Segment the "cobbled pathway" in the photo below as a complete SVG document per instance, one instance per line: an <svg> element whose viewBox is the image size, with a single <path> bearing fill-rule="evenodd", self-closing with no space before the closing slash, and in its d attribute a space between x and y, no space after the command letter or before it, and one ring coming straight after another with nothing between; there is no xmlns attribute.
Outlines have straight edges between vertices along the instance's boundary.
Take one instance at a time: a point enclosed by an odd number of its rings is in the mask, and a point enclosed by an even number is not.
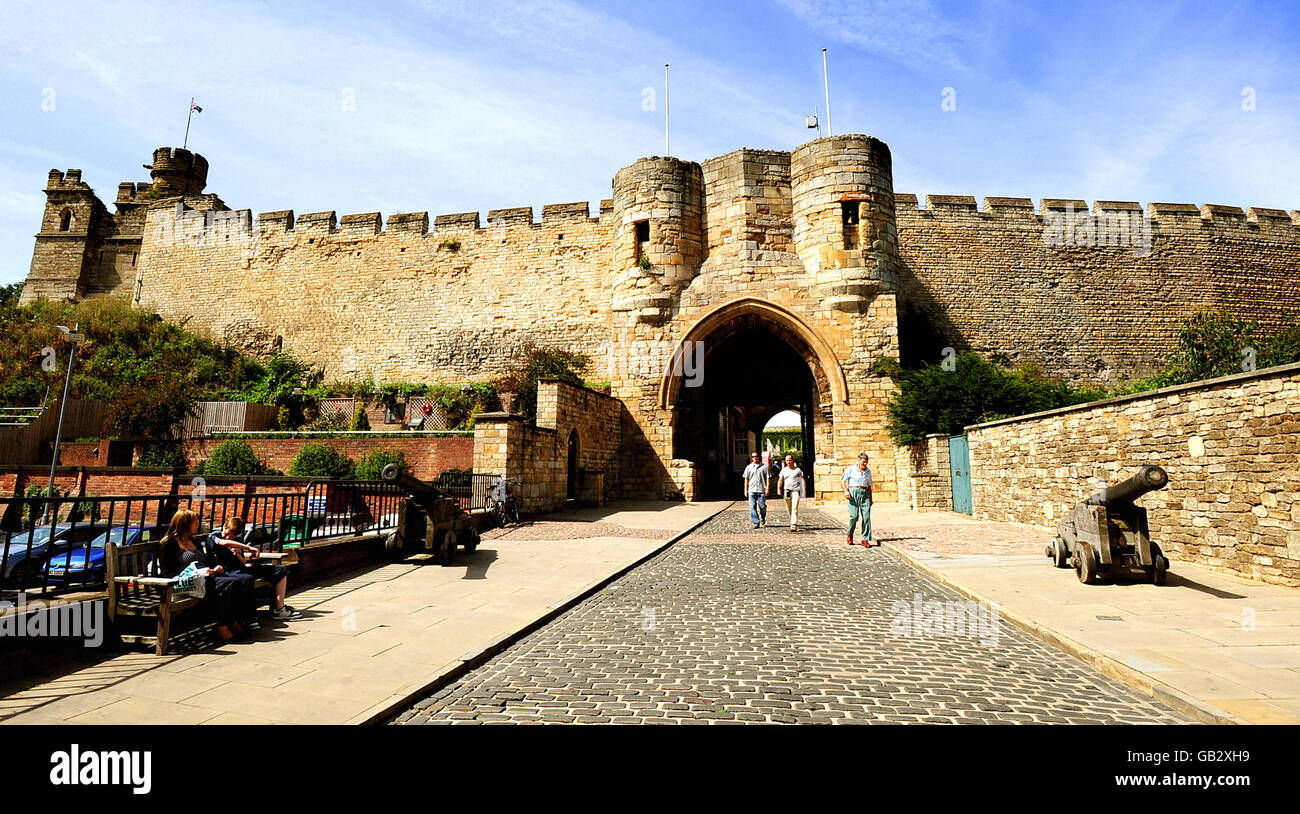
<svg viewBox="0 0 1300 814"><path fill-rule="evenodd" d="M1188 720L1007 623L999 623L950 590L911 568L886 549L845 546L842 529L821 511L801 512L802 532L787 532L784 507L771 507L768 527L754 531L746 511L727 510L684 539L452 684L399 715L394 723L836 723L1176 723ZM941 607L949 622L936 622Z"/></svg>

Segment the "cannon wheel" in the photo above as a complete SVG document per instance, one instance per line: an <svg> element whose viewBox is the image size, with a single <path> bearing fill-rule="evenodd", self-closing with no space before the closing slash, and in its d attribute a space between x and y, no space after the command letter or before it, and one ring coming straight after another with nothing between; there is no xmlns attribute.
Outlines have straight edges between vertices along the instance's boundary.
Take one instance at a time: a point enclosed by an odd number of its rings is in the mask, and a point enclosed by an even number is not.
<svg viewBox="0 0 1300 814"><path fill-rule="evenodd" d="M1059 568L1066 568L1070 567L1070 556L1069 549L1062 538L1056 537L1046 546L1046 553L1054 567Z"/></svg>
<svg viewBox="0 0 1300 814"><path fill-rule="evenodd" d="M1076 574L1080 582L1084 584L1093 584L1097 581L1098 567L1096 555L1089 544L1080 542L1076 547L1074 557L1074 563Z"/></svg>
<svg viewBox="0 0 1300 814"><path fill-rule="evenodd" d="M387 536L384 543L385 551L390 554L397 554L402 550L404 542L399 531L394 531Z"/></svg>
<svg viewBox="0 0 1300 814"><path fill-rule="evenodd" d="M436 555L440 563L444 565L450 565L453 560L457 545L457 532L453 529L449 529L440 533L440 538L437 544Z"/></svg>
<svg viewBox="0 0 1300 814"><path fill-rule="evenodd" d="M473 526L466 529L465 539L462 545L466 553L470 554L474 553L481 539L480 533Z"/></svg>
<svg viewBox="0 0 1300 814"><path fill-rule="evenodd" d="M1152 555L1153 565L1144 567L1143 569L1148 579L1155 585L1166 585L1169 562L1157 544L1152 543Z"/></svg>

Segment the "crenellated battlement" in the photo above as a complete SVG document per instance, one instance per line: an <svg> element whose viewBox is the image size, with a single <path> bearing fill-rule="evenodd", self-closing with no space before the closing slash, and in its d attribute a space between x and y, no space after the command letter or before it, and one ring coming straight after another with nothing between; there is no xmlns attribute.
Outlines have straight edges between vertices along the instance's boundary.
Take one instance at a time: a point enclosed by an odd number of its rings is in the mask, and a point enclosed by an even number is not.
<svg viewBox="0 0 1300 814"><path fill-rule="evenodd" d="M69 169L64 172L52 168L49 172L45 191L49 192L58 191L81 191L88 192L92 191L88 183L82 181L82 169Z"/></svg>
<svg viewBox="0 0 1300 814"><path fill-rule="evenodd" d="M1203 204L1151 202L1145 209L1139 202L1096 200L1091 206L1083 199L1042 198L1036 210L1033 200L1028 198L985 197L981 209L973 196L938 194L926 195L924 207L920 207L917 194L897 193L894 197L896 215L901 218L927 218L939 220L964 217L990 221L1035 219L1042 224L1045 216L1071 213L1075 216L1109 217L1120 216L1150 220L1157 231L1189 228L1241 228L1267 230L1286 229L1293 233L1300 225L1300 209L1289 211L1274 208L1229 206L1214 204Z"/></svg>

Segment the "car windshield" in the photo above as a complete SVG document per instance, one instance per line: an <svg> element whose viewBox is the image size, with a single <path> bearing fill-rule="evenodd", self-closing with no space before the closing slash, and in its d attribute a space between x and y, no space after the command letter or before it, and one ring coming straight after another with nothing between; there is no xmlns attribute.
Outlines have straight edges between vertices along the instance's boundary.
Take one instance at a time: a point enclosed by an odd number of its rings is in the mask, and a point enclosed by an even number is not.
<svg viewBox="0 0 1300 814"><path fill-rule="evenodd" d="M50 536L50 528L48 525L39 527L29 532L25 532L17 534L10 538L10 545L11 549L15 546L26 546L30 537L33 545L39 545L47 541ZM57 526L55 530L60 531L66 530L67 526Z"/></svg>
<svg viewBox="0 0 1300 814"><path fill-rule="evenodd" d="M123 542L124 532L128 530L118 526L97 537L91 542L90 547L101 549L105 548L110 538L114 544L120 544ZM129 531L133 534L139 530L138 527L131 527Z"/></svg>

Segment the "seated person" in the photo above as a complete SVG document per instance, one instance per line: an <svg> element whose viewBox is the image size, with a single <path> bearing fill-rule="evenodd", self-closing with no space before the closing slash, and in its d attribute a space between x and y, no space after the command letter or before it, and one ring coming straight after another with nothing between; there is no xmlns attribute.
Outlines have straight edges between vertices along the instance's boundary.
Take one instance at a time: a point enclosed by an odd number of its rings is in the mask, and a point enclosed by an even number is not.
<svg viewBox="0 0 1300 814"><path fill-rule="evenodd" d="M198 514L182 508L173 514L163 541L159 557L161 574L166 577L175 577L189 565L209 569L204 601L214 606L219 639L227 641L244 632L244 627L255 628L253 596L254 577L250 574L231 571L238 566L238 561L227 551L209 540L196 539L200 521Z"/></svg>
<svg viewBox="0 0 1300 814"><path fill-rule="evenodd" d="M242 518L232 517L226 520L221 529L212 531L211 539L216 543L224 546L244 563L239 571L264 580L274 586L275 596L275 606L272 612L272 618L279 620L301 619L302 613L285 604L288 569L283 566L256 562L260 552L257 548L243 543L246 525Z"/></svg>

